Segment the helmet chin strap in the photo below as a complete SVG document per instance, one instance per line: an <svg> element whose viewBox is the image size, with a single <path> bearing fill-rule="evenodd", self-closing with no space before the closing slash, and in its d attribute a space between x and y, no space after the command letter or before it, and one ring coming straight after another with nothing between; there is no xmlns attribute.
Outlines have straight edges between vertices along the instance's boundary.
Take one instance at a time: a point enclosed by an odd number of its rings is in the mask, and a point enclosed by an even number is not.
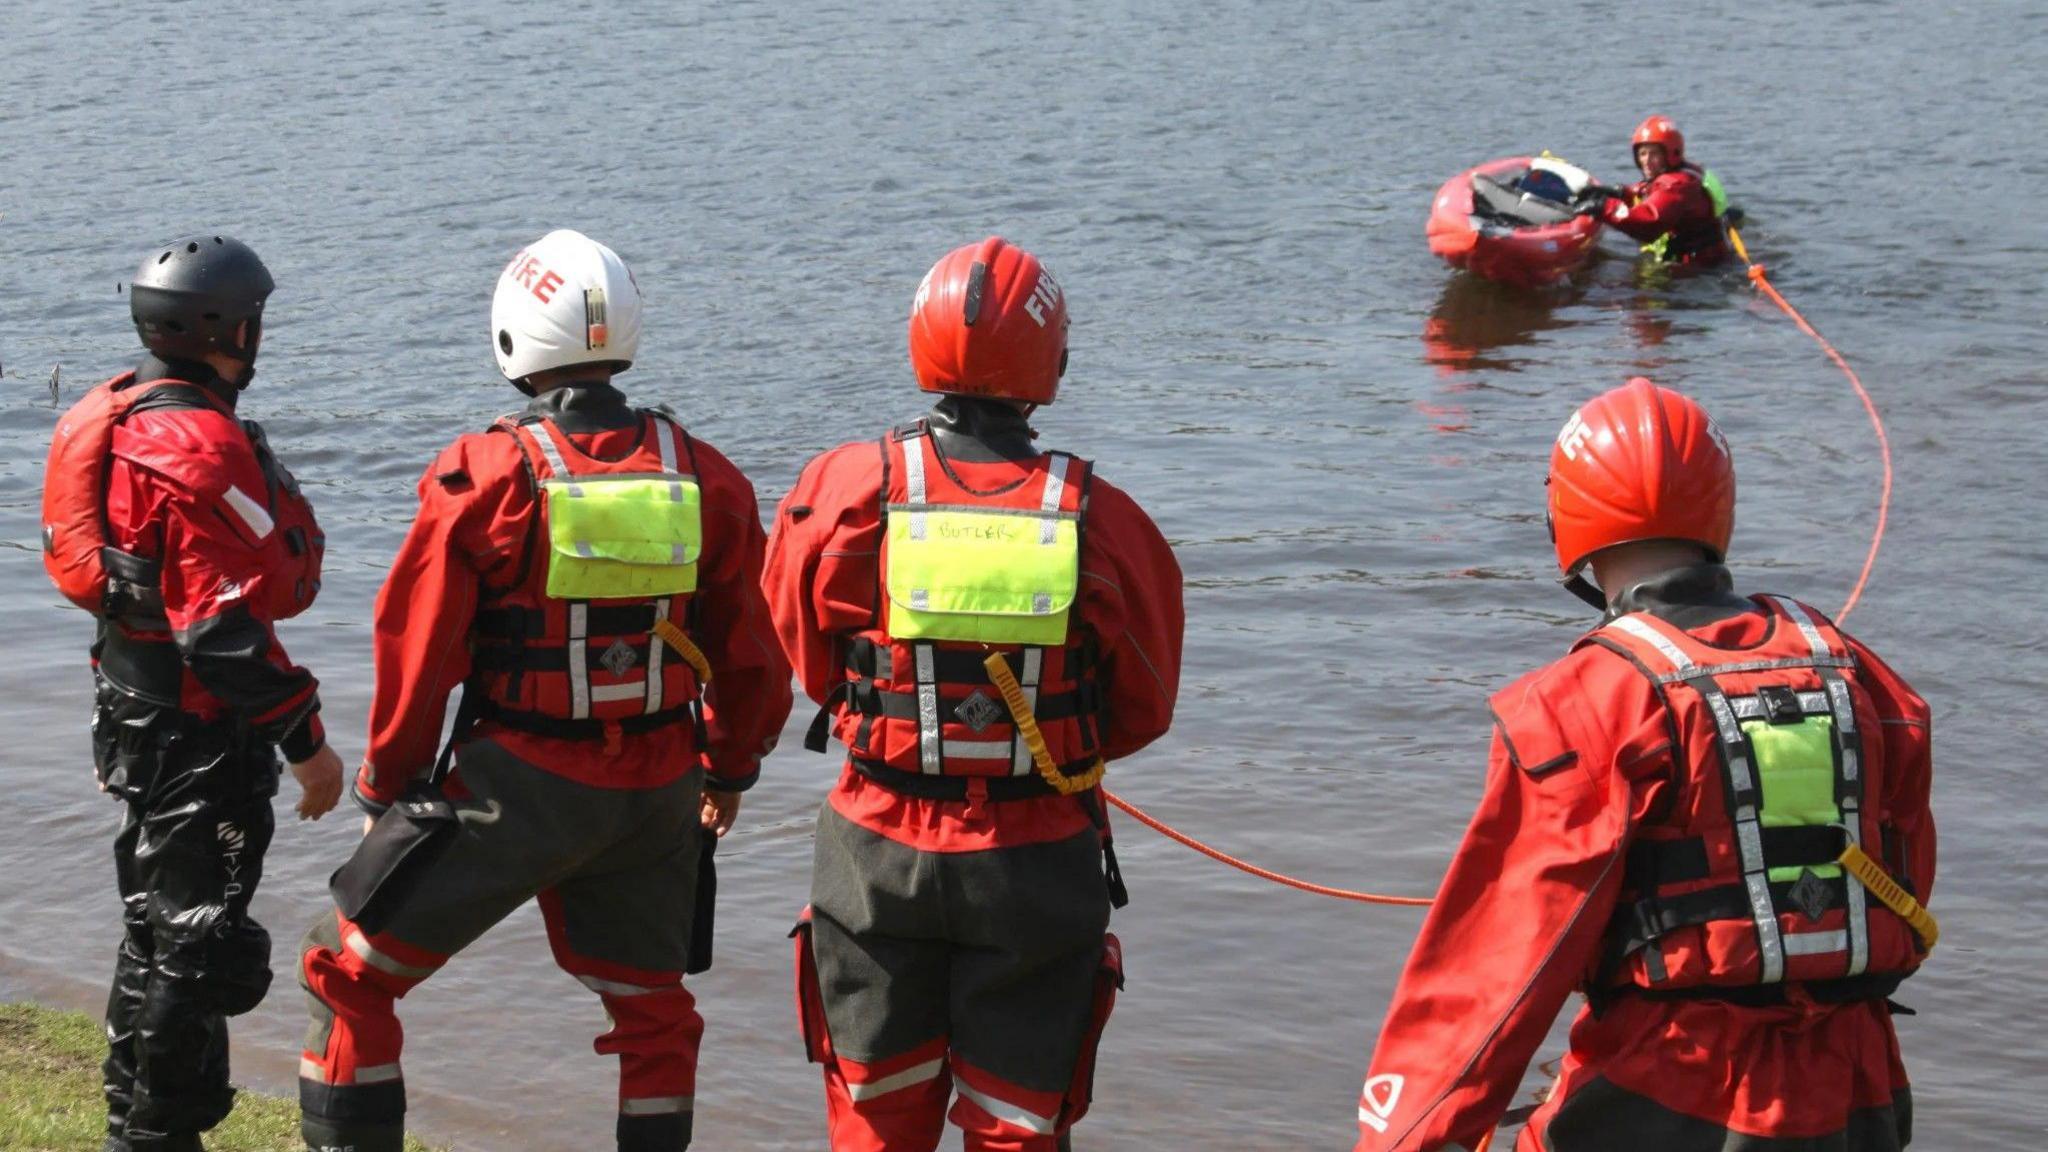
<svg viewBox="0 0 2048 1152"><path fill-rule="evenodd" d="M1584 576L1583 571L1575 571L1559 580L1561 585L1568 591L1589 605L1604 613L1608 610L1609 604L1605 594L1595 585Z"/></svg>

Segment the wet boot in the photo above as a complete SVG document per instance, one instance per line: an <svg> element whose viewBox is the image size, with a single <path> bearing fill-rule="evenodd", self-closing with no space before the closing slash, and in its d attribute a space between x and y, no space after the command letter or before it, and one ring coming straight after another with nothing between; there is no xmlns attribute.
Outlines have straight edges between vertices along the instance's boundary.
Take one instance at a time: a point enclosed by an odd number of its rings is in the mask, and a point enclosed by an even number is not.
<svg viewBox="0 0 2048 1152"><path fill-rule="evenodd" d="M301 1135L308 1149L314 1152L402 1152L404 1136L403 1123L336 1120L304 1112L301 1124Z"/></svg>
<svg viewBox="0 0 2048 1152"><path fill-rule="evenodd" d="M639 1116L620 1115L617 1120L616 1135L618 1152L681 1152L688 1147L691 1139L693 1113L687 1112Z"/></svg>

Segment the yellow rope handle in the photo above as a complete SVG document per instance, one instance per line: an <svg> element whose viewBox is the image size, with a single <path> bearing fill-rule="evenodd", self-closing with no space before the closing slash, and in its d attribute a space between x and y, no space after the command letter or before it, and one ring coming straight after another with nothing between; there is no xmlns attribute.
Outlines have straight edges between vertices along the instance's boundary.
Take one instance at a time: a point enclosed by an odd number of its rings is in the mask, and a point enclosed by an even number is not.
<svg viewBox="0 0 2048 1152"><path fill-rule="evenodd" d="M652 632L680 655L695 671L700 685L710 684L712 677L712 670L708 659L680 627L665 618L655 621Z"/></svg>
<svg viewBox="0 0 2048 1152"><path fill-rule="evenodd" d="M1104 761L1098 758L1091 769L1077 776L1069 776L1062 772L1052 757L1029 702L1003 654L998 652L987 657L984 664L991 680L1005 701L1017 730L1031 753L1038 773L1049 785L1062 795L1072 795L1098 786L1106 768Z"/></svg>
<svg viewBox="0 0 2048 1152"><path fill-rule="evenodd" d="M1932 950L1939 938L1939 926L1934 916L1909 893L1887 874L1881 865L1856 845L1849 844L1837 861L1880 902L1907 922L1920 937L1927 949Z"/></svg>

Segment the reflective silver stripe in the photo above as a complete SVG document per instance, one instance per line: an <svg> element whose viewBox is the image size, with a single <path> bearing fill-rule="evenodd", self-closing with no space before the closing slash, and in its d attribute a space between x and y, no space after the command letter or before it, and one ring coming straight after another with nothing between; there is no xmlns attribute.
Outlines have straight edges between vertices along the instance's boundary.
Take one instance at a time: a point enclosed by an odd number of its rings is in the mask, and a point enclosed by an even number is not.
<svg viewBox="0 0 2048 1152"><path fill-rule="evenodd" d="M1648 642L1674 666L1675 673L1668 680L1686 680L1703 696L1713 720L1729 788L1733 794L1756 794L1754 771L1745 752L1746 744L1732 705L1711 678L1710 670L1700 668L1676 643L1646 617L1634 614L1619 618L1610 625ZM1775 908L1770 893L1757 809L1755 803L1736 803L1732 812L1745 886L1757 931L1762 983L1778 983L1784 978L1784 951Z"/></svg>
<svg viewBox="0 0 2048 1152"><path fill-rule="evenodd" d="M1811 617L1802 606L1786 598L1773 596L1769 598L1783 611L1794 620L1816 658L1827 657L1834 654Z"/></svg>
<svg viewBox="0 0 2048 1152"><path fill-rule="evenodd" d="M1764 719L1769 714L1760 697L1748 697L1730 698L1729 703L1738 718L1744 720ZM1797 696L1802 712L1811 715L1832 715L1832 705L1826 692L1799 692Z"/></svg>
<svg viewBox="0 0 2048 1152"><path fill-rule="evenodd" d="M920 435L903 441L903 450L907 491L907 503L915 509L910 514L909 538L913 540L924 540L926 536L926 517L922 507L926 503L927 493L924 454L925 437Z"/></svg>
<svg viewBox="0 0 2048 1152"><path fill-rule="evenodd" d="M956 1082L955 1086L960 1096L974 1103L1000 1122L1041 1135L1051 1136L1056 1132L1055 1120L1028 1111L1017 1105L998 1100L974 1089L964 1082Z"/></svg>
<svg viewBox="0 0 2048 1152"><path fill-rule="evenodd" d="M679 981L657 986L636 985L607 980L593 976L578 974L575 978L588 989L601 995L629 997L661 992L681 985Z"/></svg>
<svg viewBox="0 0 2048 1152"><path fill-rule="evenodd" d="M686 496L680 479L672 479L680 473L679 464L681 456L680 439L681 431L675 423L664 417L656 417L657 447L662 472L672 478L669 486L670 500L681 503ZM682 545L676 544L673 550L673 559L677 564L684 561Z"/></svg>
<svg viewBox="0 0 2048 1152"><path fill-rule="evenodd" d="M1041 511L1049 513L1059 512L1063 498L1066 472L1070 461L1066 455L1054 453L1051 458L1041 504ZM1041 545L1053 545L1057 540L1058 519L1050 516L1041 520L1040 535Z"/></svg>
<svg viewBox="0 0 2048 1152"><path fill-rule="evenodd" d="M944 754L947 759L958 760L993 760L1007 762L1012 761L1012 745L1010 741L946 740Z"/></svg>
<svg viewBox="0 0 2048 1152"><path fill-rule="evenodd" d="M939 709L939 691L936 681L934 650L929 643L914 644L921 767L923 772L934 775L943 771Z"/></svg>
<svg viewBox="0 0 2048 1152"><path fill-rule="evenodd" d="M353 1081L359 1085L394 1082L402 1079L402 1071L399 1063L393 1063L358 1068Z"/></svg>
<svg viewBox="0 0 2048 1152"><path fill-rule="evenodd" d="M1626 632L1652 645L1682 674L1690 674L1689 670L1696 667L1694 661L1663 633L1637 615L1627 615L1614 620L1610 626Z"/></svg>
<svg viewBox="0 0 2048 1152"><path fill-rule="evenodd" d="M1701 666L1696 666L1694 671L1682 673L1666 673L1655 677L1658 684L1668 684L1692 675L1720 676L1764 671L1854 667L1854 662L1850 658L1829 656L1825 658L1804 657L1772 660L1763 660Z"/></svg>
<svg viewBox="0 0 2048 1152"><path fill-rule="evenodd" d="M589 700L598 703L614 703L626 701L644 701L644 689L643 684L632 682L616 684L591 686L589 690Z"/></svg>
<svg viewBox="0 0 2048 1152"><path fill-rule="evenodd" d="M520 426L537 444L554 477L566 482L574 480L574 474L567 466L554 439L553 422L544 420L535 426ZM573 483L568 483L567 489L571 496L581 496L581 488Z"/></svg>
<svg viewBox="0 0 2048 1152"><path fill-rule="evenodd" d="M587 602L575 601L570 603L568 608L567 671L570 682L572 718L588 719L591 695L587 663L588 607Z"/></svg>
<svg viewBox="0 0 2048 1152"><path fill-rule="evenodd" d="M627 1099L620 1101L619 1114L626 1116L642 1116L674 1114L693 1111L693 1096L669 1096Z"/></svg>
<svg viewBox="0 0 2048 1152"><path fill-rule="evenodd" d="M1805 956L1831 954L1847 950L1850 935L1842 930L1804 933L1789 933L1784 936L1784 951L1787 956Z"/></svg>
<svg viewBox="0 0 2048 1152"><path fill-rule="evenodd" d="M1035 713L1043 671L1044 649L1037 647L1029 647L1023 650L1023 665L1019 683L1027 700ZM1037 769L1030 750L1020 733L1014 731L1010 742L1013 748L1012 774L1021 776L1033 774Z"/></svg>
<svg viewBox="0 0 2048 1152"><path fill-rule="evenodd" d="M345 936L345 946L367 964L385 973L407 979L422 980L432 975L438 969L417 967L405 964L375 949L359 930L352 930Z"/></svg>
<svg viewBox="0 0 2048 1152"><path fill-rule="evenodd" d="M846 1087L850 1098L854 1101L868 1100L937 1079L945 1069L945 1058L940 1057L865 1083L846 1082Z"/></svg>
<svg viewBox="0 0 2048 1152"><path fill-rule="evenodd" d="M1831 667L1818 670L1827 690L1827 698L1833 718L1839 778L1837 790L1843 830L1849 843L1861 847L1860 780L1860 740L1849 685ZM1850 954L1846 975L1857 976L1867 971L1869 956L1867 891L1853 876L1844 878L1847 910L1847 950ZM1770 598L1797 623L1817 662L1834 654L1816 622L1802 605L1784 597Z"/></svg>
<svg viewBox="0 0 2048 1152"><path fill-rule="evenodd" d="M663 663L666 644L658 635L650 633L645 679L644 714L654 714L660 710L664 692ZM655 622L668 620L672 601L667 596L655 600L653 608Z"/></svg>
<svg viewBox="0 0 2048 1152"><path fill-rule="evenodd" d="M267 539L275 528L274 521L264 506L238 487L230 484L224 494L224 501L259 541Z"/></svg>

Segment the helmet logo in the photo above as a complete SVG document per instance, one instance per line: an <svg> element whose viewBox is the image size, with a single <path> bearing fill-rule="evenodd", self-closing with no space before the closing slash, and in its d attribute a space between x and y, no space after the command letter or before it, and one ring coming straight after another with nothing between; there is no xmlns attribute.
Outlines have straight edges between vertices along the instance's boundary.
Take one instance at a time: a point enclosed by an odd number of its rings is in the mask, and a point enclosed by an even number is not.
<svg viewBox="0 0 2048 1152"><path fill-rule="evenodd" d="M604 348L608 341L607 314L605 292L600 288L590 288L585 291L586 328L587 332L587 349L596 350Z"/></svg>
<svg viewBox="0 0 2048 1152"><path fill-rule="evenodd" d="M1046 313L1058 306L1061 296L1061 289L1048 270L1041 269L1041 276L1031 295L1025 303L1025 309L1040 328L1046 327Z"/></svg>
<svg viewBox="0 0 2048 1152"><path fill-rule="evenodd" d="M1567 460L1578 461L1579 452L1585 448L1586 442L1592 435L1592 431L1585 421L1581 412L1575 411L1557 438L1558 447Z"/></svg>
<svg viewBox="0 0 2048 1152"><path fill-rule="evenodd" d="M505 269L503 276L512 279L530 291L543 304L551 303L555 293L564 283L563 277L558 273L543 267L537 259L528 255L523 249Z"/></svg>

